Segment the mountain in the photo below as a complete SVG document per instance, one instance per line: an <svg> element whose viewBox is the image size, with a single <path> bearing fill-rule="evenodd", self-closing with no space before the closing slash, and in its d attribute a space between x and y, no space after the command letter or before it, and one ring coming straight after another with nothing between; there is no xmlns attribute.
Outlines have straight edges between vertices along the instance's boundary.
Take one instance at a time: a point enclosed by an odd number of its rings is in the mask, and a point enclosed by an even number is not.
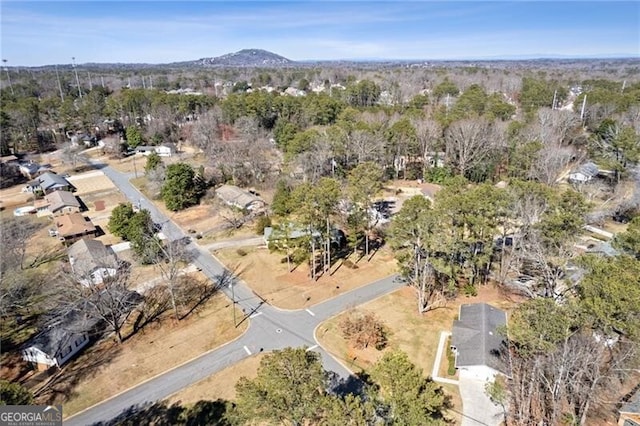
<svg viewBox="0 0 640 426"><path fill-rule="evenodd" d="M295 62L284 57L268 51L260 49L244 49L237 52L211 58L203 58L196 61L192 61L193 65L199 65L215 67L274 67L286 65L293 65Z"/></svg>

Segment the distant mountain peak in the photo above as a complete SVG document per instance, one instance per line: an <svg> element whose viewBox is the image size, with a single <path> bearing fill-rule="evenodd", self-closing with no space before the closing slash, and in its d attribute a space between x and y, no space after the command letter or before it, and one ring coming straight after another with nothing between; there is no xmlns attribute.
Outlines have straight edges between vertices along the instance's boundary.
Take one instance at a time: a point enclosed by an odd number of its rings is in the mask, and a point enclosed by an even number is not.
<svg viewBox="0 0 640 426"><path fill-rule="evenodd" d="M245 67L278 66L295 63L294 62L284 57L262 49L244 49L239 51L212 58L203 58L198 61L203 65L208 66Z"/></svg>

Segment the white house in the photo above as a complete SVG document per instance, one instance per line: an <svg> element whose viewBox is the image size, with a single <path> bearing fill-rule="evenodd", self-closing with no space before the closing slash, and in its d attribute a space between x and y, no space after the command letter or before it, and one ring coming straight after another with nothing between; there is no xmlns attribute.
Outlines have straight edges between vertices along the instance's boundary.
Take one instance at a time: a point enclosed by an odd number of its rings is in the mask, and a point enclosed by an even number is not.
<svg viewBox="0 0 640 426"><path fill-rule="evenodd" d="M579 167L575 172L569 174L568 178L569 182L574 183L586 183L592 180L599 172L599 167L592 162L588 162Z"/></svg>
<svg viewBox="0 0 640 426"><path fill-rule="evenodd" d="M451 349L455 355L455 365L461 377L465 377L479 380L492 381L498 373L509 375L506 365L500 356L504 339L500 332L499 328L506 326L506 312L484 303L461 305L459 312L459 320L454 321L452 333Z"/></svg>
<svg viewBox="0 0 640 426"><path fill-rule="evenodd" d="M149 146L143 145L136 147L136 152L147 156L154 152L158 154L159 156L164 157L169 157L173 155L176 151L175 145L170 144L162 144L164 145L153 146Z"/></svg>
<svg viewBox="0 0 640 426"><path fill-rule="evenodd" d="M96 320L88 317L81 312L74 310L65 316L57 318L45 326L43 330L34 337L28 341L22 350L22 355L24 360L32 363L40 370L45 370L53 366L60 367L69 360L81 350L89 344L90 339L88 333L96 325Z"/></svg>
<svg viewBox="0 0 640 426"><path fill-rule="evenodd" d="M68 253L69 261L73 272L78 282L86 286L102 284L106 278L113 277L118 273L118 260L115 254L111 248L106 246L101 242L97 240L80 239L68 248Z"/></svg>

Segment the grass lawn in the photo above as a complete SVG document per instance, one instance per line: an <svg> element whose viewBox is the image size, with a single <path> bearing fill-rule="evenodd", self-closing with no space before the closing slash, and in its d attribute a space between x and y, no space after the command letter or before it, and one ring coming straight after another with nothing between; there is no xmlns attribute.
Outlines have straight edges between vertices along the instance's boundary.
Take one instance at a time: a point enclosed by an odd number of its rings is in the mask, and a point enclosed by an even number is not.
<svg viewBox="0 0 640 426"><path fill-rule="evenodd" d="M214 400L219 399L230 400L234 400L236 396L235 385L241 377L246 377L253 380L257 375L257 371L261 361L265 354L254 355L239 362L202 380L191 386L182 390L168 398L168 406L174 403L187 404L193 404L201 400Z"/></svg>
<svg viewBox="0 0 640 426"><path fill-rule="evenodd" d="M431 375L441 331L450 331L461 304L486 302L503 309L510 309L515 304L505 299L496 289L489 285L480 288L476 297L460 297L446 306L421 315L417 311L415 294L413 289L406 287L356 308L362 311L373 312L385 325L389 332L387 350L396 348L406 352L411 360L422 369L425 375ZM345 312L319 325L316 331L316 337L322 346L354 371L369 370L382 356L384 352L371 348L360 350L353 349L343 337L339 325L341 320L349 313ZM460 422L461 400L456 385L442 385L452 398L454 408L449 414ZM444 354L440 371L446 373L447 358Z"/></svg>
<svg viewBox="0 0 640 426"><path fill-rule="evenodd" d="M395 261L390 250L384 248L377 253L369 263L364 259L356 263L357 269L350 269L345 266L341 266L342 260L332 266L332 274L322 276L315 282L309 276L309 268L305 265L300 265L291 273L287 272L287 262L282 262L283 254L271 253L266 248L245 247L240 250L233 248L219 250L214 253L217 258L242 279L258 294L274 306L284 309L299 309L308 307L390 275L396 271ZM355 256L351 255L350 260L355 263Z"/></svg>
<svg viewBox="0 0 640 426"><path fill-rule="evenodd" d="M64 405L64 414L69 416L172 368L184 363L240 336L247 328L246 322L238 328L234 327L232 308L227 298L220 294L215 296L203 307L177 324L168 312L161 320L149 325L120 345L109 338L93 346L79 357L63 368L62 373L37 399L42 403L60 403Z"/></svg>

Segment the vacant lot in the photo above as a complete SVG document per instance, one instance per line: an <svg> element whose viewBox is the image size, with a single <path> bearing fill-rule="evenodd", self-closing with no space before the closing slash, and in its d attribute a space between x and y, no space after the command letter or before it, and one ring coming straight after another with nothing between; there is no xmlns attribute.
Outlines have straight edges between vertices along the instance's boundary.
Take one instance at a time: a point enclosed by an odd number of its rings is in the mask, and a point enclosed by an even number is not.
<svg viewBox="0 0 640 426"><path fill-rule="evenodd" d="M309 269L307 265L300 265L292 272L287 272L287 263L282 254L271 253L265 248L243 248L241 249L225 249L214 252L216 256L230 269L241 278L258 294L276 307L287 309L299 309L316 304L333 297L390 275L395 272L395 261L390 250L383 249L374 256L372 262L367 262L365 258L354 265L358 268L350 269L343 265L340 259L332 266L331 273L320 277L316 282L309 277ZM352 254L350 260L355 263L357 259Z"/></svg>
<svg viewBox="0 0 640 426"><path fill-rule="evenodd" d="M257 375L257 371L261 361L265 354L257 354L243 360L189 387L184 389L168 398L169 404L178 403L182 405L195 403L201 400L214 400L219 399L230 400L234 400L236 396L235 385L241 377L246 377L253 380Z"/></svg>
<svg viewBox="0 0 640 426"><path fill-rule="evenodd" d="M460 297L446 306L421 315L417 311L415 294L411 288L406 287L361 306L357 310L374 313L385 325L389 333L387 349L398 348L407 353L412 361L423 370L424 375L431 375L441 331L446 330L450 331L461 304L486 302L503 309L510 309L515 302L505 299L501 293L491 286L480 287L477 297ZM353 371L368 370L381 358L384 352L371 347L361 350L353 349L343 337L339 324L349 313L345 312L320 325L316 331L316 337L323 347L339 359ZM443 385L452 399L456 411L461 412L461 401L456 385ZM443 365L448 362L443 355ZM451 416L458 416L452 411Z"/></svg>
<svg viewBox="0 0 640 426"><path fill-rule="evenodd" d="M65 416L71 415L163 372L177 366L238 337L246 330L247 323L237 328L234 326L232 308L227 298L220 294L214 297L202 308L178 323L168 313L160 320L149 325L120 345L110 339L100 342L63 368L60 375L40 394L38 400L43 403L63 403Z"/></svg>

